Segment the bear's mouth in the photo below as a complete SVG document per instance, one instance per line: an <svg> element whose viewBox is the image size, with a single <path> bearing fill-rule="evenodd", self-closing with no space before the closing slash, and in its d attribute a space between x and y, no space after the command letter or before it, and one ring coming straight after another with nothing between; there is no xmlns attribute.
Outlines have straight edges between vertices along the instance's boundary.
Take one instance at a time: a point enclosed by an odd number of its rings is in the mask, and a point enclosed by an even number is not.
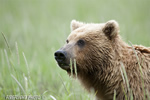
<svg viewBox="0 0 150 100"><path fill-rule="evenodd" d="M72 64L72 67L70 64L64 63L58 63L59 67L60 67L64 70L66 70L70 75L72 71L73 75L76 71L78 74L79 70L79 68L77 71L77 64L75 68L74 64Z"/></svg>
<svg viewBox="0 0 150 100"><path fill-rule="evenodd" d="M58 63L58 64L61 68L65 70L69 70L70 68L69 64L65 63Z"/></svg>

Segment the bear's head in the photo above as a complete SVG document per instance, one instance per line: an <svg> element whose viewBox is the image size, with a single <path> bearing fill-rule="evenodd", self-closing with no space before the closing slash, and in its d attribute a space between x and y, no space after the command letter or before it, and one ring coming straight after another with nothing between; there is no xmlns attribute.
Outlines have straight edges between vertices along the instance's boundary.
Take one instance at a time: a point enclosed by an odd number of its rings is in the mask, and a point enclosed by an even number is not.
<svg viewBox="0 0 150 100"><path fill-rule="evenodd" d="M71 26L71 32L66 41L66 44L61 48L57 51L56 51L54 55L57 62L60 67L70 73L71 69L71 65L73 67L73 71L74 73L75 64L76 66L78 75L79 74L83 72L86 73L90 73L95 72L98 70L102 72L104 68L106 68L109 64L110 66L109 60L112 59L114 50L113 50L115 43L116 39L120 36L118 35L119 31L119 27L117 22L113 20L111 20L105 23L96 24L90 23L84 23L73 20L72 19ZM76 64L70 62L75 60L76 62Z"/></svg>

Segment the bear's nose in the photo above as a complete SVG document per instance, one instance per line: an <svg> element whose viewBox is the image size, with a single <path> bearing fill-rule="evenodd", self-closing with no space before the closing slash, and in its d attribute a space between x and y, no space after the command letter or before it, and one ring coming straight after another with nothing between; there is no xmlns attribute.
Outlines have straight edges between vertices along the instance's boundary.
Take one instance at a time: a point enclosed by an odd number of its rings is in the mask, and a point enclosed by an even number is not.
<svg viewBox="0 0 150 100"><path fill-rule="evenodd" d="M63 63L66 59L66 52L61 50L59 50L54 53L55 58L58 63Z"/></svg>

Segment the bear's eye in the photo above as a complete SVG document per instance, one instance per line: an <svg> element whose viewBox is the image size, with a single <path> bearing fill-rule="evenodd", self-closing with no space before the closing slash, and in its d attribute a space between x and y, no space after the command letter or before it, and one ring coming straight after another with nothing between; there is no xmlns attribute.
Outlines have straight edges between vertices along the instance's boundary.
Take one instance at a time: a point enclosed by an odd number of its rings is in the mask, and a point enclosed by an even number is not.
<svg viewBox="0 0 150 100"><path fill-rule="evenodd" d="M67 41L66 39L66 43L69 43L68 39Z"/></svg>
<svg viewBox="0 0 150 100"><path fill-rule="evenodd" d="M81 47L83 47L85 44L84 40L80 39L82 40L78 40L77 45Z"/></svg>

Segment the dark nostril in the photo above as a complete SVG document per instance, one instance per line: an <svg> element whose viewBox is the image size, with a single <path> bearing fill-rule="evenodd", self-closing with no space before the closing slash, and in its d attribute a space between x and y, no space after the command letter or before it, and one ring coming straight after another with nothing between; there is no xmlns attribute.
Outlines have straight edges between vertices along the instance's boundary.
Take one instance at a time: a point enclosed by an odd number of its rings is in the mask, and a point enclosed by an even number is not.
<svg viewBox="0 0 150 100"><path fill-rule="evenodd" d="M62 53L61 52L59 56L61 57L64 57L64 54Z"/></svg>
<svg viewBox="0 0 150 100"><path fill-rule="evenodd" d="M63 52L61 51L56 51L54 55L56 56L54 57L64 57L65 56Z"/></svg>
<svg viewBox="0 0 150 100"><path fill-rule="evenodd" d="M66 59L66 55L65 51L57 50L59 51L56 51L54 55L56 60L59 61L64 61Z"/></svg>
<svg viewBox="0 0 150 100"><path fill-rule="evenodd" d="M55 54L54 54L56 58L58 55L58 53L56 51Z"/></svg>

